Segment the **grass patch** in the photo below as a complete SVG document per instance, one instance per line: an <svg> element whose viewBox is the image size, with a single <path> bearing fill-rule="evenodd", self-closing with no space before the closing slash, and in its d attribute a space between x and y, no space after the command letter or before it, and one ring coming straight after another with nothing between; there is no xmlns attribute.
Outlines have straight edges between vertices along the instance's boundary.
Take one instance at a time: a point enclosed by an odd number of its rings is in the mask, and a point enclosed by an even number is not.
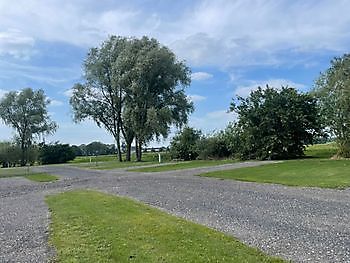
<svg viewBox="0 0 350 263"><path fill-rule="evenodd" d="M239 242L235 239L221 233L167 214L156 209L128 199L91 191L74 191L52 196L48 196L46 200L52 212L52 219L50 240L57 249L57 262L64 262L185 262L283 262L282 260L268 256Z"/></svg>
<svg viewBox="0 0 350 263"><path fill-rule="evenodd" d="M34 173L36 174L31 174L24 177L32 181L39 182L49 182L58 180L59 178L53 175L48 174L44 173Z"/></svg>
<svg viewBox="0 0 350 263"><path fill-rule="evenodd" d="M30 167L13 167L11 168L0 168L0 178L7 177L13 177L26 176L38 173L31 170L33 169Z"/></svg>
<svg viewBox="0 0 350 263"><path fill-rule="evenodd" d="M143 172L158 172L176 170L186 169L202 167L206 167L220 165L233 163L238 161L236 160L224 159L226 160L200 160L190 161L180 162L159 166L151 167L147 167L135 169L131 169L130 171Z"/></svg>
<svg viewBox="0 0 350 263"><path fill-rule="evenodd" d="M273 164L269 164L257 167L242 168L233 170L219 171L201 174L200 176L221 178L263 183L273 183L294 186L296 186L330 188L339 188L341 189L350 187L350 160L337 160L315 159L305 159L303 160L294 160Z"/></svg>
<svg viewBox="0 0 350 263"><path fill-rule="evenodd" d="M156 164L159 162L149 162L145 161L139 162L131 161L133 162L121 162L114 160L115 161L103 162L96 162L86 163L74 164L74 166L84 168L101 170L116 169L121 168L125 168L139 166Z"/></svg>
<svg viewBox="0 0 350 263"><path fill-rule="evenodd" d="M305 151L305 155L306 157L317 158L330 158L334 156L337 152L338 149L335 143L327 143L325 144L318 144L312 145L307 147Z"/></svg>

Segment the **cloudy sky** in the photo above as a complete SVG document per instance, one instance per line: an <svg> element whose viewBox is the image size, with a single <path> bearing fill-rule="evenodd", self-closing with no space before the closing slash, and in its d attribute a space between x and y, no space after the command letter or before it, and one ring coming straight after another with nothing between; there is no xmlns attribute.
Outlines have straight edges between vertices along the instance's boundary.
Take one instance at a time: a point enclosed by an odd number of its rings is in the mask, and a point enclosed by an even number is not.
<svg viewBox="0 0 350 263"><path fill-rule="evenodd" d="M225 0L194 1L146 0L115 1L109 0L37 0L0 0L0 97L8 91L30 87L34 89L44 89L47 95L52 101L49 110L52 117L59 125L59 131L48 140L75 144L86 143L97 140L107 143L113 143L113 138L90 122L74 124L68 101L71 88L73 84L82 80L81 64L89 48L97 46L109 35L133 36L138 37L145 35L157 38L161 43L170 47L181 60L186 60L192 71L192 83L186 92L197 108L190 118L190 125L201 129L206 133L223 128L236 117L232 114L225 113L233 96L237 95L246 96L254 88L268 84L275 87L286 85L292 86L302 91L310 90L319 73L328 68L330 59L348 52L350 45L350 1L290 0L271 1ZM0 123L0 140L10 139L13 135L12 130Z"/></svg>

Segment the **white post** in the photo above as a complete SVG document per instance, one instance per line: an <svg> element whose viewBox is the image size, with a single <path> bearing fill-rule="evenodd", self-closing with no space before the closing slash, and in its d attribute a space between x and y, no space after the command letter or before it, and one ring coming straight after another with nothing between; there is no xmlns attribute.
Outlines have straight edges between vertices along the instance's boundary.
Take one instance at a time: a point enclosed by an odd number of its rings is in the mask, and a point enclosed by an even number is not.
<svg viewBox="0 0 350 263"><path fill-rule="evenodd" d="M158 153L159 161L160 164L161 162L161 155L162 154Z"/></svg>

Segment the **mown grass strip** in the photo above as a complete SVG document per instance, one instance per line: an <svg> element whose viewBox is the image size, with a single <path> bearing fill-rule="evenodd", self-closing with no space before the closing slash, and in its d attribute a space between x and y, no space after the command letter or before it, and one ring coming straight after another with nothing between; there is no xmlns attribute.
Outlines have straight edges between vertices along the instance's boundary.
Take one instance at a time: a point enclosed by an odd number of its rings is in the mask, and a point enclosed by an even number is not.
<svg viewBox="0 0 350 263"><path fill-rule="evenodd" d="M59 178L56 176L44 173L34 173L36 174L31 174L24 177L32 181L39 182L50 182L58 180Z"/></svg>
<svg viewBox="0 0 350 263"><path fill-rule="evenodd" d="M165 165L150 167L137 168L133 169L129 169L130 171L141 172L159 172L177 170L196 168L203 167L208 167L212 166L228 164L237 162L237 160L227 159L223 160L203 160L187 161L174 163Z"/></svg>
<svg viewBox="0 0 350 263"><path fill-rule="evenodd" d="M232 237L205 227L170 215L140 203L127 199L91 191L74 191L47 197L46 201L50 207L52 220L50 231L51 241L57 250L57 262L64 262L186 262L283 262L283 260L268 256L256 249L247 246Z"/></svg>
<svg viewBox="0 0 350 263"><path fill-rule="evenodd" d="M255 167L243 168L231 170L213 172L201 174L200 176L221 178L262 183L273 183L294 186L312 187L331 188L337 188L342 189L350 187L350 160L337 160L315 159L305 159L303 160L298 160L286 161L281 163L271 164Z"/></svg>

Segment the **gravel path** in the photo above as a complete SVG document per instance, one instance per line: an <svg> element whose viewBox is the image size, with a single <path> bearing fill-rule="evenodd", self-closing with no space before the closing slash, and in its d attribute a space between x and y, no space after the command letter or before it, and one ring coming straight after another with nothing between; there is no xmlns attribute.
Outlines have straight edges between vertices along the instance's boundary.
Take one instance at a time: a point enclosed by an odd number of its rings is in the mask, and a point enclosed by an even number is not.
<svg viewBox="0 0 350 263"><path fill-rule="evenodd" d="M248 162L212 167L154 173L144 173L128 172L122 169L107 171L84 170L68 166L49 166L37 168L60 176L61 180L57 182L41 184L28 181L22 178L0 178L0 196L1 200L0 215L0 262L44 262L53 255L53 250L48 245L48 209L44 201L46 195L67 190L81 188L96 189L106 192L130 197L162 209L168 212L233 235L245 243L258 248L268 253L298 262L350 262L350 190L329 190L314 188L299 188L268 184L261 184L192 176L207 171L230 169L264 164L261 162Z"/></svg>

